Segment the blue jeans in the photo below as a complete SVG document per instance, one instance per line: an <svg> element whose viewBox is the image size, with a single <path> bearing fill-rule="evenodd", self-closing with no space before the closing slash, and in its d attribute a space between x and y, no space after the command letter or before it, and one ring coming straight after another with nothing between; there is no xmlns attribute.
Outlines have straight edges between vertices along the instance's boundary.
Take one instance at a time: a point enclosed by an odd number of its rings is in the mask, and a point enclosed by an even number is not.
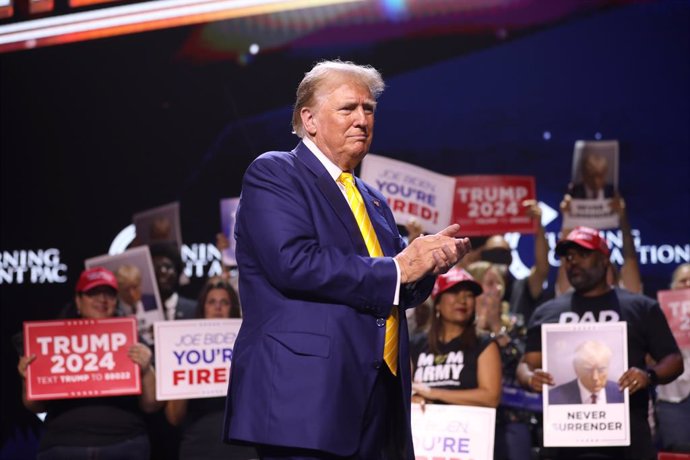
<svg viewBox="0 0 690 460"><path fill-rule="evenodd" d="M55 446L38 453L37 460L149 460L150 454L150 446L148 438L145 434L116 444L101 446Z"/></svg>
<svg viewBox="0 0 690 460"><path fill-rule="evenodd" d="M662 451L690 452L690 397L678 403L674 403L663 401L657 401L656 406L656 411L658 423L658 431L661 442Z"/></svg>
<svg viewBox="0 0 690 460"><path fill-rule="evenodd" d="M532 442L530 428L529 424L518 422L510 422L496 425L494 449L494 460L530 460L532 456L531 449Z"/></svg>

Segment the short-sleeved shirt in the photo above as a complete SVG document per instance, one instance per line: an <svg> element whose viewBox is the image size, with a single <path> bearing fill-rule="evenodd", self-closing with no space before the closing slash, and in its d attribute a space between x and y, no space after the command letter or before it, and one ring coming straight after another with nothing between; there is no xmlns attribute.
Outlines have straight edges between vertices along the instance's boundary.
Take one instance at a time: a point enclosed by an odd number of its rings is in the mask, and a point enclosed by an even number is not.
<svg viewBox="0 0 690 460"><path fill-rule="evenodd" d="M550 323L591 322L611 322L624 321L627 325L628 367L646 369L645 355L648 354L657 361L673 353L680 352L661 309L656 301L648 297L632 293L623 289L615 288L605 294L594 297L584 297L573 292L564 294L538 307L531 319L527 334L526 352L541 352L541 324ZM633 443L630 448L624 449L625 458L647 458L649 453L653 453L647 418L649 396L647 391L638 391L630 397L631 438ZM619 376L610 376L617 380Z"/></svg>
<svg viewBox="0 0 690 460"><path fill-rule="evenodd" d="M473 389L478 387L477 376L477 367L478 359L481 354L492 341L489 337L483 336L478 337L476 346L461 351L461 343L459 337L448 342L439 344L439 353L433 353L429 348L428 334L424 333L414 337L411 343L410 349L412 361L413 381L427 384L431 387L445 389Z"/></svg>

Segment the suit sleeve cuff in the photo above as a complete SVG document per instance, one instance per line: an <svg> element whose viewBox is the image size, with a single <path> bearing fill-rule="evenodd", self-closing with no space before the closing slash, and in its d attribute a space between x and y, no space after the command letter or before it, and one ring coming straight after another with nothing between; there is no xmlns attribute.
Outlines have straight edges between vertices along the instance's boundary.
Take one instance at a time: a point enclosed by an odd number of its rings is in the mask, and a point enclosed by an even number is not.
<svg viewBox="0 0 690 460"><path fill-rule="evenodd" d="M396 287L393 301L393 305L398 306L400 303L400 297L401 277L401 273L400 268L398 262L394 257L393 260L395 265L397 277L396 282Z"/></svg>

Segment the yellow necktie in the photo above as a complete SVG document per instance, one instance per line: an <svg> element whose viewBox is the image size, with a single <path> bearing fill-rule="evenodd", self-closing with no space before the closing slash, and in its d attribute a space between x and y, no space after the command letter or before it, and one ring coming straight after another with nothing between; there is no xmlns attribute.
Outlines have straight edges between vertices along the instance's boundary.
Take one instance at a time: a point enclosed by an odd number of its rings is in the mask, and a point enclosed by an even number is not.
<svg viewBox="0 0 690 460"><path fill-rule="evenodd" d="M344 171L339 177L337 181L344 185L348 202L356 219L358 226L363 237L370 256L373 257L381 257L383 254L374 229L368 215L362 198L356 186L353 175ZM398 311L396 306L393 306L391 313L386 321L386 330L383 357L394 376L397 375L398 347Z"/></svg>

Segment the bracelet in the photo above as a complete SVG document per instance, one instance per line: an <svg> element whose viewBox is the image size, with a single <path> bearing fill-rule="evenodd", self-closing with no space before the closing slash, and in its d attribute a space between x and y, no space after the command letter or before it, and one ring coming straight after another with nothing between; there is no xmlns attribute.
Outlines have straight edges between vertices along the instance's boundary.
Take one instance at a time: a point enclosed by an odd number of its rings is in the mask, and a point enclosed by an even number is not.
<svg viewBox="0 0 690 460"><path fill-rule="evenodd" d="M649 387L656 386L658 383L658 376L655 370L651 368L647 368L647 375L649 383L648 385Z"/></svg>
<svg viewBox="0 0 690 460"><path fill-rule="evenodd" d="M490 339L494 339L501 336L506 335L507 328L504 326L502 326L498 333L496 333L492 331L489 335Z"/></svg>

